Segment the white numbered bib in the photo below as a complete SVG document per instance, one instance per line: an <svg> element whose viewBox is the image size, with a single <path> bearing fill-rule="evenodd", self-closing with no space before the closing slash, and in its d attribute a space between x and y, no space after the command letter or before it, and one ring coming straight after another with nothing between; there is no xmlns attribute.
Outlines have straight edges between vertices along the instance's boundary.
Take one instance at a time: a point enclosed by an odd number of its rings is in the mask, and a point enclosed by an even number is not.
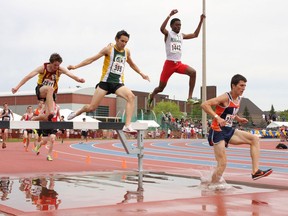
<svg viewBox="0 0 288 216"><path fill-rule="evenodd" d="M49 79L45 79L42 84L45 86L49 86L53 87L54 85L54 81Z"/></svg>
<svg viewBox="0 0 288 216"><path fill-rule="evenodd" d="M10 117L6 116L4 118L3 116L3 121L10 121Z"/></svg>
<svg viewBox="0 0 288 216"><path fill-rule="evenodd" d="M124 69L124 64L122 63L117 62L113 62L111 70L111 73L118 74L116 75L121 75L123 73Z"/></svg>
<svg viewBox="0 0 288 216"><path fill-rule="evenodd" d="M181 53L181 43L177 42L171 42L171 46L170 49L171 53Z"/></svg>
<svg viewBox="0 0 288 216"><path fill-rule="evenodd" d="M234 118L235 118L235 115L233 115L227 114L225 119L226 123L226 125L224 126L228 127L232 127Z"/></svg>

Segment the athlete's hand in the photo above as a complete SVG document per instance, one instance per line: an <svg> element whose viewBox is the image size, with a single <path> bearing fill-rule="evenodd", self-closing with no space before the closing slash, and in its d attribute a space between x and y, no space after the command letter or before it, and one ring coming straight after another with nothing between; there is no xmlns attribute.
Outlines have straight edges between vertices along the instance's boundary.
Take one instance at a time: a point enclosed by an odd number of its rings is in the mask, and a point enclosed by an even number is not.
<svg viewBox="0 0 288 216"><path fill-rule="evenodd" d="M81 78L78 78L78 82L83 83L85 83L85 79Z"/></svg>
<svg viewBox="0 0 288 216"><path fill-rule="evenodd" d="M72 70L76 69L75 66L71 65L70 64L67 68L68 70Z"/></svg>
<svg viewBox="0 0 288 216"><path fill-rule="evenodd" d="M238 121L240 123L244 123L245 124L249 122L248 119L244 118L239 118Z"/></svg>
<svg viewBox="0 0 288 216"><path fill-rule="evenodd" d="M173 9L170 13L170 16L172 16L177 13L178 13L178 10L177 9Z"/></svg>
<svg viewBox="0 0 288 216"><path fill-rule="evenodd" d="M226 121L222 118L218 116L217 119L217 121L220 127L221 126L222 127L226 125Z"/></svg>
<svg viewBox="0 0 288 216"><path fill-rule="evenodd" d="M150 80L149 76L141 73L142 78L150 82Z"/></svg>
<svg viewBox="0 0 288 216"><path fill-rule="evenodd" d="M12 88L11 90L14 95L18 90L17 88Z"/></svg>

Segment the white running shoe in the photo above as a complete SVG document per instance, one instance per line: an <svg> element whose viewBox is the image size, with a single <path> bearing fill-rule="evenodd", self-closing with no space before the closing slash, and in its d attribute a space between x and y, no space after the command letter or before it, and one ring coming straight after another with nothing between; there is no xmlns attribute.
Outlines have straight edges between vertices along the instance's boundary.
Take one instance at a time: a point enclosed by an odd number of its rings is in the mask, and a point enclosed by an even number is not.
<svg viewBox="0 0 288 216"><path fill-rule="evenodd" d="M71 120L76 117L76 112L72 112L68 115L67 119L70 120Z"/></svg>
<svg viewBox="0 0 288 216"><path fill-rule="evenodd" d="M53 161L53 158L49 155L47 155L47 160L49 161Z"/></svg>
<svg viewBox="0 0 288 216"><path fill-rule="evenodd" d="M194 100L190 98L191 99L187 99L187 103L190 104L194 105L195 104L199 104L199 101L195 100Z"/></svg>
<svg viewBox="0 0 288 216"><path fill-rule="evenodd" d="M137 133L137 131L133 129L132 129L131 125L125 126L124 124L123 130L122 128L123 132L129 133L133 133L133 134Z"/></svg>

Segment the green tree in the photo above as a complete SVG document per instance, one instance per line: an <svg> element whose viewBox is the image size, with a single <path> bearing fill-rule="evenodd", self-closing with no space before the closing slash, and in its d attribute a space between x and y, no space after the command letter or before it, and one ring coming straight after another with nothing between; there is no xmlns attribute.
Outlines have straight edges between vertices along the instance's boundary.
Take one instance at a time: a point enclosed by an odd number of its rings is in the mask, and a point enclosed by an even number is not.
<svg viewBox="0 0 288 216"><path fill-rule="evenodd" d="M273 105L271 105L271 108L269 112L272 117L275 113L276 114L275 110Z"/></svg>
<svg viewBox="0 0 288 216"><path fill-rule="evenodd" d="M201 120L202 118L202 110L200 106L201 102L199 104L193 105L191 109L191 113L188 114L190 114L189 117L190 117L194 120Z"/></svg>
<svg viewBox="0 0 288 216"><path fill-rule="evenodd" d="M247 106L245 106L243 112L243 117L249 120L249 122L251 117L250 116L249 108L248 110Z"/></svg>
<svg viewBox="0 0 288 216"><path fill-rule="evenodd" d="M280 115L281 121L285 120L283 121L288 121L288 110L283 110L285 111L280 112Z"/></svg>
<svg viewBox="0 0 288 216"><path fill-rule="evenodd" d="M168 101L168 102L163 101L158 103L157 103L153 110L156 114L157 115L162 114L162 111L165 115L165 113L170 112L174 118L180 118L184 115L183 114L180 110L178 105L176 103Z"/></svg>

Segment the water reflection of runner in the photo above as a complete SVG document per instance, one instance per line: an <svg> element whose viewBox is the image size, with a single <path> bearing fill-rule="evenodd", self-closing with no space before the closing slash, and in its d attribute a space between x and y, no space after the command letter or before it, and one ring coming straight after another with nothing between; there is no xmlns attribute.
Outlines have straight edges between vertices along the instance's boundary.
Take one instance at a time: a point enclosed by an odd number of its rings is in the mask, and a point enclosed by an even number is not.
<svg viewBox="0 0 288 216"><path fill-rule="evenodd" d="M30 191L32 186L32 179L30 178L21 178L19 179L20 187L19 185L19 190L25 193L25 196L27 201L31 199L31 195Z"/></svg>
<svg viewBox="0 0 288 216"><path fill-rule="evenodd" d="M40 198L40 194L42 190L41 183L41 179L39 178L34 178L33 177L31 186L30 190L32 205L37 205L37 202L38 204Z"/></svg>
<svg viewBox="0 0 288 216"><path fill-rule="evenodd" d="M11 182L9 178L10 177L1 177L0 182L0 191L2 192L1 199L3 201L9 199L8 196L9 192L10 194L12 190L13 181Z"/></svg>
<svg viewBox="0 0 288 216"><path fill-rule="evenodd" d="M58 194L54 189L55 183L53 178L50 178L49 181L49 186L47 189L48 183L47 179L43 179L41 183L42 189L41 193L40 194L40 199L37 207L38 207L40 211L55 210L57 210L61 202L62 201L58 199Z"/></svg>

